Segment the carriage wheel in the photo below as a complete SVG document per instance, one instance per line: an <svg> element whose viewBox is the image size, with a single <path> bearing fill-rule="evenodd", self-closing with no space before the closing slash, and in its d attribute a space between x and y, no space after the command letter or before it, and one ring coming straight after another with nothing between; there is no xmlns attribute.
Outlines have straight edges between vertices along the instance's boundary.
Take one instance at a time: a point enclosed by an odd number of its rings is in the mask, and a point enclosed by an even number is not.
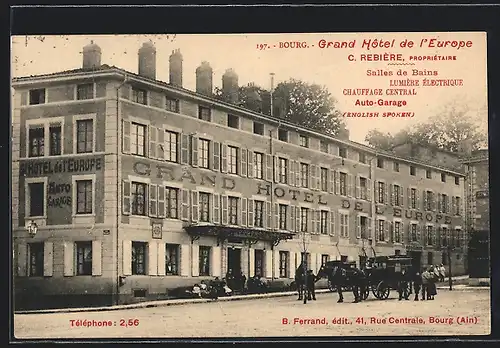
<svg viewBox="0 0 500 348"><path fill-rule="evenodd" d="M336 290L336 288L331 281L328 281L328 289L333 292L337 291Z"/></svg>
<svg viewBox="0 0 500 348"><path fill-rule="evenodd" d="M403 291L403 294L405 298L407 298L411 295L412 291L411 283L409 282L407 282L405 287Z"/></svg>
<svg viewBox="0 0 500 348"><path fill-rule="evenodd" d="M370 288L371 287L367 286L364 288L364 292L360 295L362 295L362 300L366 300L368 297L370 292Z"/></svg>
<svg viewBox="0 0 500 348"><path fill-rule="evenodd" d="M384 300L388 298L390 293L390 288L382 281L378 283L376 291L377 294L376 297L381 300Z"/></svg>

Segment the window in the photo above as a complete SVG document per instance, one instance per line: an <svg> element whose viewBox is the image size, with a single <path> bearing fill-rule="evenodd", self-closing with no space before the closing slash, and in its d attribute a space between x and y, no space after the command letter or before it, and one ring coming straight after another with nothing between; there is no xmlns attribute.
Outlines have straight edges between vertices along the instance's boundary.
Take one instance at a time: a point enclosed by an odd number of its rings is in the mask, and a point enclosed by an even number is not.
<svg viewBox="0 0 500 348"><path fill-rule="evenodd" d="M44 128L30 128L29 131L29 157L37 157L44 156Z"/></svg>
<svg viewBox="0 0 500 348"><path fill-rule="evenodd" d="M347 187L348 189L347 180L347 174L342 172L339 173L340 191L340 195L345 196L347 196Z"/></svg>
<svg viewBox="0 0 500 348"><path fill-rule="evenodd" d="M426 178L428 179L432 179L432 171L430 170L426 170Z"/></svg>
<svg viewBox="0 0 500 348"><path fill-rule="evenodd" d="M236 197L228 197L229 210L228 215L229 213L229 224L233 225L237 225L238 221L238 198Z"/></svg>
<svg viewBox="0 0 500 348"><path fill-rule="evenodd" d="M360 216L360 238L365 239L368 237L368 232L367 234L368 226L368 218L364 216Z"/></svg>
<svg viewBox="0 0 500 348"><path fill-rule="evenodd" d="M287 205L281 204L279 206L279 229L282 230L287 230L287 223L286 225L287 217Z"/></svg>
<svg viewBox="0 0 500 348"><path fill-rule="evenodd" d="M446 182L446 174L445 173L441 173L441 180L442 182Z"/></svg>
<svg viewBox="0 0 500 348"><path fill-rule="evenodd" d="M417 190L415 188L411 188L410 193L410 201L411 209L416 209L417 207Z"/></svg>
<svg viewBox="0 0 500 348"><path fill-rule="evenodd" d="M380 168L384 168L384 163L383 159L379 158L377 158L377 167Z"/></svg>
<svg viewBox="0 0 500 348"><path fill-rule="evenodd" d="M173 112L178 113L180 109L179 108L179 100L166 97L166 110Z"/></svg>
<svg viewBox="0 0 500 348"><path fill-rule="evenodd" d="M38 182L36 183L31 183L28 185L30 201L29 204L29 215L27 216L33 217L40 216L44 216L45 212L45 203L44 199L45 195L44 190L44 182Z"/></svg>
<svg viewBox="0 0 500 348"><path fill-rule="evenodd" d="M394 223L394 243L400 243L402 242L401 237L401 222L397 221L395 222Z"/></svg>
<svg viewBox="0 0 500 348"><path fill-rule="evenodd" d="M455 211L454 214L458 216L461 215L461 198L457 196L453 198L455 199L454 207Z"/></svg>
<svg viewBox="0 0 500 348"><path fill-rule="evenodd" d="M378 184L378 203L385 203L385 183L379 181Z"/></svg>
<svg viewBox="0 0 500 348"><path fill-rule="evenodd" d="M77 100L81 100L92 99L94 98L94 84L92 83L88 83L90 84L85 84L77 85Z"/></svg>
<svg viewBox="0 0 500 348"><path fill-rule="evenodd" d="M209 160L210 150L209 152L210 145L210 141L205 139L199 139L198 142L199 146L198 153L198 165L200 168L204 168L209 169Z"/></svg>
<svg viewBox="0 0 500 348"><path fill-rule="evenodd" d="M309 165L304 163L301 163L300 165L301 169L300 174L301 183L301 187L307 188L308 187L309 171Z"/></svg>
<svg viewBox="0 0 500 348"><path fill-rule="evenodd" d="M288 142L288 132L287 130L279 129L278 132L278 139L281 141Z"/></svg>
<svg viewBox="0 0 500 348"><path fill-rule="evenodd" d="M393 162L393 168L394 172L398 172L400 171L400 167L398 162Z"/></svg>
<svg viewBox="0 0 500 348"><path fill-rule="evenodd" d="M199 275L202 276L209 276L210 270L210 247L208 246L200 246L199 249Z"/></svg>
<svg viewBox="0 0 500 348"><path fill-rule="evenodd" d="M322 254L321 257L321 265L325 265L330 259L330 256L326 254Z"/></svg>
<svg viewBox="0 0 500 348"><path fill-rule="evenodd" d="M264 135L264 124L257 122L253 122L253 133L256 134L260 135Z"/></svg>
<svg viewBox="0 0 500 348"><path fill-rule="evenodd" d="M456 228L454 232L455 232L454 235L455 242L454 246L458 248L461 247L461 229Z"/></svg>
<svg viewBox="0 0 500 348"><path fill-rule="evenodd" d="M49 129L49 152L51 156L60 155L61 155L62 144L61 143L61 126L59 125L57 126L50 126Z"/></svg>
<svg viewBox="0 0 500 348"><path fill-rule="evenodd" d="M318 231L322 234L328 234L328 211L326 211L322 210L321 212L320 210L320 231Z"/></svg>
<svg viewBox="0 0 500 348"><path fill-rule="evenodd" d="M254 177L258 179L262 179L264 178L263 173L263 168L264 156L262 153L254 152Z"/></svg>
<svg viewBox="0 0 500 348"><path fill-rule="evenodd" d="M170 131L166 131L165 136L165 146L164 157L166 161L173 162L178 162L178 134ZM144 156L145 154L144 150L145 146L145 131L146 127L141 125L132 124L132 149L133 153ZM135 145L134 142L138 144L139 145Z"/></svg>
<svg viewBox="0 0 500 348"><path fill-rule="evenodd" d="M263 227L263 218L264 202L262 201L256 201L258 200L254 201L254 226L257 227Z"/></svg>
<svg viewBox="0 0 500 348"><path fill-rule="evenodd" d="M29 105L45 104L45 98L46 92L45 94L45 89L34 89L29 91Z"/></svg>
<svg viewBox="0 0 500 348"><path fill-rule="evenodd" d="M385 220L378 220L378 225L379 237L379 241L385 241L386 238L385 233Z"/></svg>
<svg viewBox="0 0 500 348"><path fill-rule="evenodd" d="M44 243L29 243L29 276L36 277L43 276L44 258Z"/></svg>
<svg viewBox="0 0 500 348"><path fill-rule="evenodd" d="M431 191L426 191L425 193L426 197L426 201L425 203L426 205L425 210L430 211L432 211L433 207L433 203L434 199L433 192Z"/></svg>
<svg viewBox="0 0 500 348"><path fill-rule="evenodd" d="M202 120L209 122L211 121L211 109L207 107L201 106L199 106L198 111L198 117L201 121Z"/></svg>
<svg viewBox="0 0 500 348"><path fill-rule="evenodd" d="M366 156L365 154L360 152L359 154L358 152L358 159L360 163L366 163Z"/></svg>
<svg viewBox="0 0 500 348"><path fill-rule="evenodd" d="M77 192L77 197L76 214L93 214L93 189L92 180L76 180Z"/></svg>
<svg viewBox="0 0 500 348"><path fill-rule="evenodd" d="M340 237L344 238L348 238L349 237L348 222L349 215L345 214L340 214Z"/></svg>
<svg viewBox="0 0 500 348"><path fill-rule="evenodd" d="M400 201L400 196L402 192L402 187L398 185L393 185L394 193L393 191L394 201L394 205L397 206L401 206L402 204L401 199Z"/></svg>
<svg viewBox="0 0 500 348"><path fill-rule="evenodd" d="M228 114L227 119L227 121L228 127L233 128L239 129L239 118L236 116Z"/></svg>
<svg viewBox="0 0 500 348"><path fill-rule="evenodd" d="M285 158L281 158L281 157L277 160L279 160L279 165L278 163L279 169L279 183L286 184L287 184L288 160Z"/></svg>
<svg viewBox="0 0 500 348"><path fill-rule="evenodd" d="M417 230L417 225L415 224L410 224L410 239L413 243L414 242L418 241Z"/></svg>
<svg viewBox="0 0 500 348"><path fill-rule="evenodd" d="M367 179L363 177L361 177L359 178L360 188L360 199L367 200L368 198L368 190Z"/></svg>
<svg viewBox="0 0 500 348"><path fill-rule="evenodd" d="M447 211L448 213L448 196L445 194L441 194L441 207L440 212L446 213Z"/></svg>
<svg viewBox="0 0 500 348"><path fill-rule="evenodd" d="M179 273L179 245L171 244L166 244L165 247L165 267L166 275L178 275Z"/></svg>
<svg viewBox="0 0 500 348"><path fill-rule="evenodd" d="M146 191L147 185L144 183L132 182L131 185L132 212L133 215L142 215L142 216L146 215Z"/></svg>
<svg viewBox="0 0 500 348"><path fill-rule="evenodd" d="M328 190L328 169L326 168L321 168L320 171L320 179L321 191L327 192Z"/></svg>
<svg viewBox="0 0 500 348"><path fill-rule="evenodd" d="M414 166L410 166L410 174L411 176L415 176L416 174L416 168Z"/></svg>
<svg viewBox="0 0 500 348"><path fill-rule="evenodd" d="M285 251L280 251L279 254L279 258L280 262L279 264L280 278L287 278L288 276L289 252Z"/></svg>
<svg viewBox="0 0 500 348"><path fill-rule="evenodd" d="M434 263L433 260L433 252L428 252L427 263L428 265L432 265Z"/></svg>
<svg viewBox="0 0 500 348"><path fill-rule="evenodd" d="M78 120L77 123L77 153L89 153L93 151L93 120Z"/></svg>
<svg viewBox="0 0 500 348"><path fill-rule="evenodd" d="M76 242L77 267L77 275L92 275L92 241L88 242Z"/></svg>
<svg viewBox="0 0 500 348"><path fill-rule="evenodd" d="M308 230L308 221L309 209L307 208L301 207L301 209L300 214L301 212L300 218L301 228L301 232L307 232Z"/></svg>
<svg viewBox="0 0 500 348"><path fill-rule="evenodd" d="M146 256L147 242L132 242L132 275L146 275Z"/></svg>
<svg viewBox="0 0 500 348"><path fill-rule="evenodd" d="M166 187L165 203L166 205L166 218L174 219L178 219L178 189L176 188Z"/></svg>
<svg viewBox="0 0 500 348"><path fill-rule="evenodd" d="M426 228L426 235L427 245L432 245L433 243L434 235L433 226L428 225Z"/></svg>
<svg viewBox="0 0 500 348"><path fill-rule="evenodd" d="M299 145L302 147L307 147L309 146L308 141L308 137L303 135L299 135Z"/></svg>
<svg viewBox="0 0 500 348"><path fill-rule="evenodd" d="M132 101L138 103L145 105L147 105L147 92L144 90L136 88L132 88Z"/></svg>
<svg viewBox="0 0 500 348"><path fill-rule="evenodd" d="M256 277L260 277L263 276L264 253L264 251L262 250L254 250L254 273Z"/></svg>
<svg viewBox="0 0 500 348"><path fill-rule="evenodd" d="M145 156L146 142L146 126L136 123L131 123L131 153L137 155L141 156ZM170 145L169 147L169 132L166 133L167 138L166 142L167 146L165 157L166 157L168 161Z"/></svg>
<svg viewBox="0 0 500 348"><path fill-rule="evenodd" d="M441 231L441 245L445 247L448 245L448 231L447 227L443 227Z"/></svg>
<svg viewBox="0 0 500 348"><path fill-rule="evenodd" d="M228 173L233 174L238 174L238 147L228 146L228 160L227 165L228 169Z"/></svg>
<svg viewBox="0 0 500 348"><path fill-rule="evenodd" d="M343 147L339 147L339 156L343 158L347 158L347 148Z"/></svg>
<svg viewBox="0 0 500 348"><path fill-rule="evenodd" d="M208 193L200 192L199 195L199 201L200 217L200 221L205 222L209 222L210 220L210 213L209 215L210 210L210 206L209 202L210 196Z"/></svg>
<svg viewBox="0 0 500 348"><path fill-rule="evenodd" d="M329 153L328 147L329 147L327 142L322 140L320 140L320 150L325 153Z"/></svg>

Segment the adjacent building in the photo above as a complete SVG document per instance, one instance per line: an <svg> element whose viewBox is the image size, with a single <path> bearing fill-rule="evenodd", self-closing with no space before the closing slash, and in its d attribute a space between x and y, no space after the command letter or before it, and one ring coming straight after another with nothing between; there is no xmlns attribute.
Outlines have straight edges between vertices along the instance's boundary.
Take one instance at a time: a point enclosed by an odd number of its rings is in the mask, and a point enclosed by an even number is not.
<svg viewBox="0 0 500 348"><path fill-rule="evenodd" d="M138 74L101 63L101 49L93 42L83 49L82 68L52 74L15 78L12 83L15 90L13 117L12 209L16 304L18 308L125 303L168 296L169 289L223 276L229 271L286 283L293 280L296 267L304 257L315 272L327 259L362 260L373 255L408 254L417 268L441 262L444 246L452 245L454 271L464 273L463 262L466 252L464 228L464 175L459 172L373 149L346 139L334 138L263 114L238 107L238 75L229 69L223 77L223 89L232 102L223 102L213 97L213 73L209 63L203 62L196 71L196 92L183 88L182 54L177 49L171 53L169 64L170 82L156 80L156 48L148 42L138 50Z"/></svg>

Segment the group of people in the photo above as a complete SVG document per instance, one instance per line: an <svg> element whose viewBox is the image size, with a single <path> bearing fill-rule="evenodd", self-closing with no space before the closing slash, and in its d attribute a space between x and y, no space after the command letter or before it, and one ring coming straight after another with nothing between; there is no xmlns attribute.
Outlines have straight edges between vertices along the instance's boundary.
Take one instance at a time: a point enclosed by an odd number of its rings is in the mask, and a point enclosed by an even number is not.
<svg viewBox="0 0 500 348"><path fill-rule="evenodd" d="M244 289L247 281L246 277L241 270L240 272L235 274L231 268L229 268L226 274L225 279L226 283L229 288L236 291L240 291Z"/></svg>
<svg viewBox="0 0 500 348"><path fill-rule="evenodd" d="M411 289L411 284L413 283L414 300L419 301L419 295L421 295L421 300L434 300L434 297L437 293L436 282L444 282L445 278L445 270L443 264L434 266L432 265L420 272L416 272L413 276L408 274L403 270L400 275L400 279L398 281L398 286L399 300L403 299L408 300L410 295L405 289Z"/></svg>

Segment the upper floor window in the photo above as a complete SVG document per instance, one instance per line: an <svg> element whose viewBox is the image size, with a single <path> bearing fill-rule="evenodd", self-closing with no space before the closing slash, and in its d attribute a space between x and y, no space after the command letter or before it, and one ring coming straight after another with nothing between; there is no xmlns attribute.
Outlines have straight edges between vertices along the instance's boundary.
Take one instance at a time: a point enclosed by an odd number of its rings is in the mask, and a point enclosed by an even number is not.
<svg viewBox="0 0 500 348"><path fill-rule="evenodd" d="M180 100L167 97L166 98L166 110L178 113L179 111L179 101Z"/></svg>
<svg viewBox="0 0 500 348"><path fill-rule="evenodd" d="M432 191L425 191L425 210L427 211L431 211L433 210L434 202L434 195Z"/></svg>
<svg viewBox="0 0 500 348"><path fill-rule="evenodd" d="M288 206L283 204L279 204L279 229L282 230L286 230L287 228L287 223L286 225L287 217L287 208Z"/></svg>
<svg viewBox="0 0 500 348"><path fill-rule="evenodd" d="M455 185L459 185L460 181L460 178L456 176L455 179Z"/></svg>
<svg viewBox="0 0 500 348"><path fill-rule="evenodd" d="M308 230L308 221L309 209L304 207L301 207L300 214L300 231L303 232L307 232Z"/></svg>
<svg viewBox="0 0 500 348"><path fill-rule="evenodd" d="M377 192L378 196L378 203L385 203L385 183L379 181L378 184L378 188Z"/></svg>
<svg viewBox="0 0 500 348"><path fill-rule="evenodd" d="M321 140L320 143L320 150L325 153L329 153L328 144L326 141Z"/></svg>
<svg viewBox="0 0 500 348"><path fill-rule="evenodd" d="M432 178L432 174L431 170L427 169L426 172L426 177L427 179L431 179Z"/></svg>
<svg viewBox="0 0 500 348"><path fill-rule="evenodd" d="M288 132L287 130L279 129L278 132L278 139L281 141L288 142Z"/></svg>
<svg viewBox="0 0 500 348"><path fill-rule="evenodd" d="M233 128L239 129L239 117L229 114L228 113L227 120L228 127Z"/></svg>
<svg viewBox="0 0 500 348"><path fill-rule="evenodd" d="M344 213L340 214L340 225L339 223L340 229L340 237L344 238L348 238L349 236L349 215L347 214L342 214Z"/></svg>
<svg viewBox="0 0 500 348"><path fill-rule="evenodd" d="M397 221L395 221L394 224L394 242L397 243L401 243L401 222Z"/></svg>
<svg viewBox="0 0 500 348"><path fill-rule="evenodd" d="M279 173L279 183L286 184L287 182L288 161L286 158L281 158L281 157L277 160L279 161L278 165Z"/></svg>
<svg viewBox="0 0 500 348"><path fill-rule="evenodd" d="M253 133L256 134L260 135L264 135L264 124L257 122L253 122Z"/></svg>
<svg viewBox="0 0 500 348"><path fill-rule="evenodd" d="M300 166L301 170L300 171L301 187L307 188L308 187L309 175L309 165L305 163L301 163Z"/></svg>
<svg viewBox="0 0 500 348"><path fill-rule="evenodd" d="M322 210L320 212L320 231L318 231L322 234L328 234L328 211Z"/></svg>
<svg viewBox="0 0 500 348"><path fill-rule="evenodd" d="M347 174L342 172L339 173L340 191L340 195L345 196L347 196L348 186L347 179Z"/></svg>
<svg viewBox="0 0 500 348"><path fill-rule="evenodd" d="M147 91L137 88L132 88L132 101L138 103L145 105L147 105Z"/></svg>
<svg viewBox="0 0 500 348"><path fill-rule="evenodd" d="M410 175L415 176L416 174L416 168L414 166L410 166Z"/></svg>
<svg viewBox="0 0 500 348"><path fill-rule="evenodd" d="M358 154L358 158L360 163L366 163L366 155L363 153L359 152Z"/></svg>
<svg viewBox="0 0 500 348"><path fill-rule="evenodd" d="M210 141L205 139L199 139L198 142L199 149L198 150L198 163L199 167L208 169L209 167L209 153L210 153L209 149L210 145Z"/></svg>
<svg viewBox="0 0 500 348"><path fill-rule="evenodd" d="M44 129L45 128L42 127L38 128L30 128L29 131L29 157L35 157L44 156Z"/></svg>
<svg viewBox="0 0 500 348"><path fill-rule="evenodd" d="M167 218L174 219L178 219L178 210L179 206L178 201L178 197L179 189L170 187L166 187L165 194L166 217Z"/></svg>
<svg viewBox="0 0 500 348"><path fill-rule="evenodd" d="M90 119L86 120L77 120L77 153L88 153L93 151L93 120Z"/></svg>
<svg viewBox="0 0 500 348"><path fill-rule="evenodd" d="M257 227L263 227L264 215L264 202L262 201L255 200L254 203L254 226Z"/></svg>
<svg viewBox="0 0 500 348"><path fill-rule="evenodd" d="M445 173L441 173L441 180L442 182L446 182L446 174Z"/></svg>
<svg viewBox="0 0 500 348"><path fill-rule="evenodd" d="M131 182L131 187L132 212L133 215L142 215L142 216L146 215L146 190L147 186L145 183Z"/></svg>
<svg viewBox="0 0 500 348"><path fill-rule="evenodd" d="M92 180L76 180L77 191L77 195L76 214L91 214L93 213L92 209L93 205L93 189Z"/></svg>
<svg viewBox="0 0 500 348"><path fill-rule="evenodd" d="M178 134L174 132L166 131L165 134L165 140L164 138L165 143L164 156L165 160L171 162L178 162ZM142 138L135 139L138 135L131 134L132 138L132 142L136 141L137 142L141 141L142 149L141 155L144 156L145 140L144 133L147 127L139 125L138 126L144 127L140 131ZM134 130L134 126L137 124L132 124L132 133ZM132 149L135 149L133 144ZM139 132L137 129L136 131L138 134Z"/></svg>
<svg viewBox="0 0 500 348"><path fill-rule="evenodd" d="M49 142L50 140L49 149L50 155L61 155L61 150L62 146L61 141L61 126L59 125L49 126Z"/></svg>
<svg viewBox="0 0 500 348"><path fill-rule="evenodd" d="M367 200L368 198L368 188L367 179L363 177L359 177L360 190L359 195L360 193L360 199Z"/></svg>
<svg viewBox="0 0 500 348"><path fill-rule="evenodd" d="M236 197L228 197L228 204L229 208L228 212L229 222L230 225L237 225L238 221L238 198Z"/></svg>
<svg viewBox="0 0 500 348"><path fill-rule="evenodd" d="M146 156L145 148L146 150L146 126L136 123L131 123L131 153L137 155L142 156ZM168 158L168 154L166 154L167 159ZM168 138L168 132L167 134L167 140ZM168 153L168 148L166 152Z"/></svg>
<svg viewBox="0 0 500 348"><path fill-rule="evenodd" d="M254 177L258 179L263 179L263 175L264 171L263 170L264 156L262 153L254 152L254 160L253 158L254 164L254 169L253 167L254 173Z"/></svg>
<svg viewBox="0 0 500 348"><path fill-rule="evenodd" d="M377 158L377 167L380 168L384 168L384 160L381 158Z"/></svg>
<svg viewBox="0 0 500 348"><path fill-rule="evenodd" d="M401 206L402 204L401 199L402 191L402 187L398 185L393 185L393 191L394 189L393 195L394 199L393 197L394 205L397 206Z"/></svg>
<svg viewBox="0 0 500 348"><path fill-rule="evenodd" d="M45 186L44 182L38 182L34 183L28 183L29 197L29 203L28 207L30 212L27 212L27 216L33 217L38 216L44 216L45 210L45 203L44 199L45 195Z"/></svg>
<svg viewBox="0 0 500 348"><path fill-rule="evenodd" d="M309 146L308 137L303 135L299 135L299 145L302 147L307 147Z"/></svg>
<svg viewBox="0 0 500 348"><path fill-rule="evenodd" d="M238 174L238 147L228 146L228 157L227 159L228 173L233 174Z"/></svg>
<svg viewBox="0 0 500 348"><path fill-rule="evenodd" d="M87 84L83 84L77 85L77 100L81 100L92 99L94 98L94 85L93 83L89 83Z"/></svg>
<svg viewBox="0 0 500 348"><path fill-rule="evenodd" d="M398 162L393 162L393 169L395 172L399 172L400 170L400 166Z"/></svg>
<svg viewBox="0 0 500 348"><path fill-rule="evenodd" d="M321 191L327 192L328 190L328 169L326 168L321 168L320 171L320 182L321 188L320 186Z"/></svg>
<svg viewBox="0 0 500 348"><path fill-rule="evenodd" d="M417 207L417 190L415 188L411 188L410 193L410 208L412 209L416 209Z"/></svg>
<svg viewBox="0 0 500 348"><path fill-rule="evenodd" d="M343 147L339 147L339 156L343 158L347 158L347 148Z"/></svg>
<svg viewBox="0 0 500 348"><path fill-rule="evenodd" d="M29 105L45 104L45 99L46 93L45 89L34 89L29 91Z"/></svg>
<svg viewBox="0 0 500 348"><path fill-rule="evenodd" d="M200 217L200 221L205 222L209 222L210 220L210 194L202 192L200 192L199 195L199 201Z"/></svg>
<svg viewBox="0 0 500 348"><path fill-rule="evenodd" d="M201 104L198 108L198 117L201 121L202 120L209 122L211 121L211 110L209 107L201 106Z"/></svg>

